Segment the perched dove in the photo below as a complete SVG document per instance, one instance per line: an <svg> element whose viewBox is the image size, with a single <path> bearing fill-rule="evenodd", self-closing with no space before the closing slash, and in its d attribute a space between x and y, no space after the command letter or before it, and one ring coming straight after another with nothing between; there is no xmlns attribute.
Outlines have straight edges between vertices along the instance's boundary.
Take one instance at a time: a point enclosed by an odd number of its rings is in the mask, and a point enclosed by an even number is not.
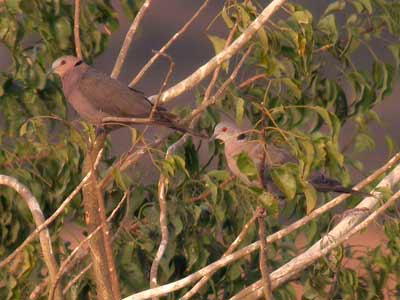
<svg viewBox="0 0 400 300"><path fill-rule="evenodd" d="M142 93L131 89L119 81L111 78L88 65L78 58L73 56L63 56L54 61L52 65L52 72L57 74L61 78L63 91L66 98L83 119L96 126L103 126L108 124L103 122L103 118L108 117L139 118L149 118L153 105ZM157 106L151 122L152 125L163 126L183 132L198 135L189 130L178 125L175 115L166 111L163 107Z"/></svg>
<svg viewBox="0 0 400 300"><path fill-rule="evenodd" d="M294 157L284 149L270 144L266 145L259 140L249 140L240 138L243 133L237 126L229 122L221 122L215 127L214 131L213 138L220 140L225 144L225 155L227 164L231 172L235 175L247 185L262 188L266 188L268 184L264 178L264 171L272 167L281 165L287 162L295 162ZM353 193L366 195L370 194L347 188L342 186L339 181L325 177L322 173L312 175L309 181L317 191L322 192ZM248 177L242 173L237 165L237 156L242 152L246 153L252 160L260 173L259 180L250 181Z"/></svg>

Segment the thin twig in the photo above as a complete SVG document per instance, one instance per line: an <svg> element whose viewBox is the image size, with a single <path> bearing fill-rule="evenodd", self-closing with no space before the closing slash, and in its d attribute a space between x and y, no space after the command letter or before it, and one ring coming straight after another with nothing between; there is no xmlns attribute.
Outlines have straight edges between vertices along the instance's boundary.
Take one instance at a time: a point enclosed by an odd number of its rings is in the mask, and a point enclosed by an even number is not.
<svg viewBox="0 0 400 300"><path fill-rule="evenodd" d="M222 257L224 257L232 253L239 245L242 241L246 235L250 228L254 223L258 217L259 214L257 210L253 215L251 219L247 222L237 237L232 243L223 255ZM203 277L196 285L183 296L180 300L188 300L196 294L207 282L215 272L211 272Z"/></svg>
<svg viewBox="0 0 400 300"><path fill-rule="evenodd" d="M56 280L55 281L50 288L49 298L47 299L52 300L54 295L54 291L58 284L67 267L73 258L89 240L95 236L97 232L101 230L104 224L100 224L97 228L93 230L90 234L77 245L71 253L63 262L61 265L59 270L56 276ZM107 219L108 223L116 214L124 202L127 194L125 193L123 197Z"/></svg>
<svg viewBox="0 0 400 300"><path fill-rule="evenodd" d="M259 249L259 242L255 242L227 256L222 258L190 275L171 283L153 289L149 289L132 295L128 297L124 298L124 300L141 300L150 298L156 296L161 296L185 287L200 279L202 277L210 273L214 272L239 259L246 256ZM267 243L271 243L281 239L290 234L341 203L352 195L347 194L342 194L321 207L314 210L308 215L275 233L267 237ZM364 188L390 169L400 161L400 153L398 153L382 167L354 187L354 189L359 190ZM390 183L393 185L397 182L394 181Z"/></svg>
<svg viewBox="0 0 400 300"><path fill-rule="evenodd" d="M91 173L90 171L82 180L80 183L62 203L56 211L42 224L35 229L25 240L25 241L6 258L0 262L0 269L4 267L10 263L12 259L22 251L28 244L34 240L39 233L50 225L63 211L66 207L74 198L81 190L90 177ZM99 153L96 162L96 168L100 160L101 153Z"/></svg>
<svg viewBox="0 0 400 300"><path fill-rule="evenodd" d="M63 291L64 296L72 286L89 270L90 270L93 265L93 262L90 262L87 266L78 273L66 286ZM117 237L119 236L120 232L120 230L125 222L126 218L128 218L129 206L129 201L126 201L126 211L124 216L118 228L110 241L114 242ZM124 194L122 200L121 198L120 202L123 201L123 198L129 199L130 197L130 192L128 189ZM73 267L78 261L79 260L72 260L67 269ZM88 254L87 250L84 255L79 258L82 258ZM106 220L110 222L110 219Z"/></svg>
<svg viewBox="0 0 400 300"><path fill-rule="evenodd" d="M79 23L80 15L80 0L75 0L75 4L74 21L74 36L75 48L77 57L81 59L83 58L81 46L80 35Z"/></svg>
<svg viewBox="0 0 400 300"><path fill-rule="evenodd" d="M167 84L172 74L175 64L171 56L167 55L169 54L162 53L161 55L169 60L169 68L166 76L161 86L157 97L152 108L149 118L152 119L153 119L154 114L156 111L160 101L160 96L166 87Z"/></svg>
<svg viewBox="0 0 400 300"><path fill-rule="evenodd" d="M141 79L145 73L154 63L181 35L185 32L186 32L189 27L197 18L200 14L206 7L209 1L210 0L206 0L204 3L191 18L178 32L176 32L172 38L146 63L131 82L128 87L134 87Z"/></svg>
<svg viewBox="0 0 400 300"><path fill-rule="evenodd" d="M258 214L259 238L260 243L259 258L259 266L262 278L262 282L264 295L265 300L273 300L273 297L271 287L271 282L268 270L267 257L267 247L265 227L265 222L264 222L266 215L266 211L262 208L257 208Z"/></svg>
<svg viewBox="0 0 400 300"><path fill-rule="evenodd" d="M200 201L206 198L212 194L211 190L208 190L198 196L192 198L191 201L192 203ZM231 176L221 183L218 187L219 189L223 189L231 183L236 177L235 175L231 175Z"/></svg>
<svg viewBox="0 0 400 300"><path fill-rule="evenodd" d="M247 28L230 46L219 53L185 79L180 82L166 91L161 96L161 102L164 103L168 102L175 98L184 92L189 90L200 83L204 79L214 70L220 65L229 59L233 56L250 41L254 34L256 34L261 27L265 24L275 11L277 11L283 4L287 0L273 0Z"/></svg>
<svg viewBox="0 0 400 300"><path fill-rule="evenodd" d="M160 219L161 237L161 241L155 257L152 264L150 272L150 287L158 287L157 275L160 262L168 244L169 237L168 234L167 206L166 195L169 182L168 178L161 173L160 176L158 186L158 194L160 210ZM166 152L165 159L168 159L176 150L180 146L186 135L184 135L176 142L169 147ZM155 295L152 300L158 299Z"/></svg>
<svg viewBox="0 0 400 300"><path fill-rule="evenodd" d="M40 227L45 221L43 213L36 199L27 187L21 183L16 179L10 176L4 175L0 175L0 185L4 185L9 187L16 191L21 197L24 200L32 214L33 219L35 223L36 227ZM43 258L49 273L51 282L55 282L58 269L58 265L53 252L49 231L47 228L41 232L40 231L39 237ZM61 289L55 290L56 295L56 299L62 300Z"/></svg>
<svg viewBox="0 0 400 300"><path fill-rule="evenodd" d="M63 290L63 295L65 295L72 286L78 282L87 271L91 268L93 263L91 262L83 269L70 281L68 283Z"/></svg>
<svg viewBox="0 0 400 300"><path fill-rule="evenodd" d="M194 109L188 119L192 119L197 117L196 116L200 114L205 110L211 105L215 104L220 98L228 87L238 75L239 71L246 60L247 58L250 54L253 48L252 44L247 50L233 71L230 76L222 85L214 95L214 96L210 98L207 102L202 102L201 106L200 104L195 110Z"/></svg>
<svg viewBox="0 0 400 300"><path fill-rule="evenodd" d="M36 286L32 292L31 292L29 296L29 300L35 300L41 296L44 292L45 291L47 286L49 282L49 278L47 276L41 283L37 285Z"/></svg>
<svg viewBox="0 0 400 300"><path fill-rule="evenodd" d="M242 89L254 83L254 82L267 77L268 75L264 73L265 74L258 74L253 76L242 82L238 85L238 89Z"/></svg>
<svg viewBox="0 0 400 300"><path fill-rule="evenodd" d="M303 270L308 267L317 260L321 258L340 245L352 236L367 227L391 206L395 204L400 195L400 191L397 191L389 200L363 220L362 219L366 214L362 216L358 214L350 216L341 222L329 233L330 239L322 239L314 244L313 246L278 269L271 273L272 288L275 288L286 282ZM257 281L234 296L229 300L244 300L257 299L263 296L260 289L262 285L260 281ZM390 185L392 188L400 179L400 166L397 166L378 186ZM366 197L356 208L375 206L379 202L373 197Z"/></svg>
<svg viewBox="0 0 400 300"><path fill-rule="evenodd" d="M160 209L160 219L161 237L161 241L159 246L155 257L152 263L150 273L150 287L154 287L158 286L157 275L160 262L168 244L168 229L167 212L167 208L166 195L168 183L168 178L161 173L158 186L158 194ZM153 299L158 299L157 297L153 297Z"/></svg>
<svg viewBox="0 0 400 300"><path fill-rule="evenodd" d="M143 4L132 23L127 33L119 54L111 74L110 77L116 79L119 75L128 52L128 50L135 34L150 5L152 0L146 0Z"/></svg>
<svg viewBox="0 0 400 300"><path fill-rule="evenodd" d="M211 80L205 92L203 102L207 102L209 99L212 91L214 87L219 76L220 71L221 69L221 65L215 69ZM237 21L231 30L226 40L224 48L227 48L232 42L234 36L236 32L238 27L238 24Z"/></svg>

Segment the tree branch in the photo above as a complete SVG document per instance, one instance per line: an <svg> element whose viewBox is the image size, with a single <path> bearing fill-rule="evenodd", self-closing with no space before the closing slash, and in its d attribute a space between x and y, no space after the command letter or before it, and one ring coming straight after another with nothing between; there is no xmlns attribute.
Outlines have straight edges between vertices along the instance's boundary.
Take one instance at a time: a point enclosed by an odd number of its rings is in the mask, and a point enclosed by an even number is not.
<svg viewBox="0 0 400 300"><path fill-rule="evenodd" d="M15 256L19 254L28 244L34 240L39 233L50 225L63 211L66 207L74 198L81 190L84 185L90 179L91 172L89 172L82 180L78 186L74 190L62 203L56 211L42 224L35 229L26 239L23 243L6 258L0 262L0 269L4 267L11 262L11 260L15 258ZM98 164L101 156L100 152L96 162L96 167Z"/></svg>
<svg viewBox="0 0 400 300"><path fill-rule="evenodd" d="M153 0L146 0L143 4L132 23L127 33L119 54L111 74L110 77L116 79L117 79L121 71L124 62L128 52L128 50L135 34L139 26L149 7L152 1Z"/></svg>
<svg viewBox="0 0 400 300"><path fill-rule="evenodd" d="M78 244L67 258L63 261L57 274L56 275L56 279L54 283L53 282L50 288L49 299L49 300L53 299L54 291L56 288L62 276L75 255L79 252L86 243L95 237L95 236L104 226L104 222L97 227L84 239ZM125 201L127 194L125 193L123 197L107 219L107 222L110 222ZM85 273L82 270L81 273Z"/></svg>
<svg viewBox="0 0 400 300"><path fill-rule="evenodd" d="M259 257L259 266L262 278L262 287L263 293L265 300L274 300L272 293L270 276L269 276L267 260L267 247L265 227L265 222L264 222L266 215L266 211L262 208L258 208L258 215L259 237L260 244Z"/></svg>
<svg viewBox="0 0 400 300"><path fill-rule="evenodd" d="M141 300L150 298L154 296L161 296L185 287L189 285L210 273L214 272L239 259L246 256L259 249L259 242L255 242L227 256L222 258L192 274L174 282L153 289L149 289L124 298L124 300ZM308 215L275 233L271 235L267 238L267 243L271 243L275 241L279 240L295 231L341 203L352 195L347 194L342 194L321 207L314 210ZM390 161L354 187L354 189L359 190L364 188L390 169L400 161L400 153L397 153Z"/></svg>
<svg viewBox="0 0 400 300"><path fill-rule="evenodd" d="M258 217L259 213L257 210L253 215L251 219L247 222L240 233L223 255L222 257L224 257L232 253L239 245L242 241L252 225L253 225ZM188 300L196 294L207 282L215 272L211 272L203 277L196 285L183 296L180 300Z"/></svg>
<svg viewBox="0 0 400 300"><path fill-rule="evenodd" d="M6 175L0 175L0 185L4 185L9 187L16 191L20 195L27 205L32 213L33 219L37 227L40 227L45 221L43 213L36 199L32 194L27 187L14 178ZM51 282L54 282L58 271L58 265L53 252L50 235L48 229L46 229L40 232L39 238L43 256L43 258L48 270ZM55 293L56 299L62 300L61 288L54 291Z"/></svg>
<svg viewBox="0 0 400 300"><path fill-rule="evenodd" d="M184 92L189 90L197 85L215 69L224 62L229 59L248 43L253 36L269 19L273 13L281 7L286 0L273 0L261 13L249 26L229 47L223 50L185 79L166 91L161 96L161 102L164 103L169 102Z"/></svg>
<svg viewBox="0 0 400 300"><path fill-rule="evenodd" d="M185 32L186 32L189 27L206 7L209 1L210 0L206 0L204 3L192 17L177 33L175 33L173 37L147 62L146 65L142 67L142 68L131 82L128 87L134 87L141 79L145 73L154 63L161 55L165 53L165 51Z"/></svg>
<svg viewBox="0 0 400 300"><path fill-rule="evenodd" d="M81 59L83 58L81 46L80 35L79 23L80 15L80 0L75 0L75 4L74 21L74 36L75 48L77 57Z"/></svg>
<svg viewBox="0 0 400 300"><path fill-rule="evenodd" d="M322 238L306 251L293 259L278 269L271 273L272 288L278 287L322 257L338 246L360 230L366 227L389 207L394 204L396 200L400 197L400 191L397 191L389 200L378 209L365 218L365 217L374 207L380 203L379 197L367 197L360 203L356 207L357 213L348 215L333 229L328 233L329 239ZM262 297L261 282L257 281L234 296L229 300L244 300L257 299ZM377 185L377 188L384 187L393 188L400 180L400 165L399 165ZM374 193L380 194L379 191Z"/></svg>

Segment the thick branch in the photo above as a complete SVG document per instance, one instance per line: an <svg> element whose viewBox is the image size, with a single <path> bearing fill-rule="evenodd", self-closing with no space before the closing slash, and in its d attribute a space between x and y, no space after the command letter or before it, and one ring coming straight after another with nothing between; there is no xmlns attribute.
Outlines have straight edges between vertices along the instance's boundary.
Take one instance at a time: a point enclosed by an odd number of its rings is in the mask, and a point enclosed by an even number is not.
<svg viewBox="0 0 400 300"><path fill-rule="evenodd" d="M185 287L205 276L241 258L246 256L259 249L259 242L255 242L225 257L224 257L213 263L186 277L179 280L156 288L143 291L124 298L124 300L138 300L147 299L156 296L161 296ZM277 232L271 235L267 239L267 243L271 243L275 241L279 240L295 231L338 205L351 196L348 194L342 194L321 207L314 210L308 215ZM354 189L359 190L364 188L390 169L400 161L400 153L397 153L389 162L354 187Z"/></svg>
<svg viewBox="0 0 400 300"><path fill-rule="evenodd" d="M18 180L12 177L5 175L0 175L0 185L5 185L15 190L22 198L26 202L32 214L35 223L38 228L45 222L45 220L43 213L36 199L25 185L21 184ZM51 282L54 282L56 275L58 271L58 265L53 252L50 235L48 229L46 229L39 233L39 238L43 256L43 258L49 272ZM61 289L57 289L55 292L56 299L62 299Z"/></svg>
<svg viewBox="0 0 400 300"><path fill-rule="evenodd" d="M80 35L79 23L80 15L80 0L75 0L75 4L74 21L74 37L75 47L77 58L78 56L81 60L83 58L81 46Z"/></svg>
<svg viewBox="0 0 400 300"><path fill-rule="evenodd" d="M275 0L270 3L239 37L227 48L220 52L204 65L198 69L191 75L166 91L161 96L161 102L163 103L168 102L185 92L191 89L198 84L204 79L215 69L224 62L229 59L248 43L253 36L268 20L274 12L280 8L286 0Z"/></svg>
<svg viewBox="0 0 400 300"><path fill-rule="evenodd" d="M86 154L85 160L83 166L83 172L86 173L91 172L91 175L88 183L83 188L83 202L86 215L85 220L89 231L93 231L102 224L99 208L98 191L96 176L91 171L92 169L93 162L103 147L106 137L106 133L97 136L92 146ZM115 300L112 282L112 276L110 273L110 263L107 256L105 246L107 242L101 233L97 233L90 241L90 252L93 265L93 270L94 280L96 285L98 297L103 300Z"/></svg>
<svg viewBox="0 0 400 300"><path fill-rule="evenodd" d="M239 245L242 241L252 225L253 225L256 220L257 220L259 213L257 210L253 215L251 219L247 222L240 233L223 255L223 257L224 257L232 253ZM205 276L190 290L179 300L188 300L196 294L207 282L215 272L211 272Z"/></svg>
<svg viewBox="0 0 400 300"><path fill-rule="evenodd" d="M259 234L260 245L259 256L259 266L261 274L262 279L261 280L263 293L265 300L273 300L273 298L271 286L271 282L268 270L267 259L267 245L266 238L265 221L266 213L265 209L258 208L259 214L258 218Z"/></svg>
<svg viewBox="0 0 400 300"><path fill-rule="evenodd" d="M367 213L373 210L381 201L376 197L367 197L361 203L356 206L357 213L350 214L346 217L332 230L326 235L330 238L322 238L306 251L293 259L283 266L271 273L272 288L275 288L281 285L316 261L324 256L337 247L357 232L366 227L395 202L400 196L400 191L397 191L386 203L366 217ZM244 300L257 299L263 296L261 289L261 281L257 282L244 289L229 300ZM381 187L392 188L400 181L400 164L387 176L378 184L377 188ZM374 193L379 195L379 192ZM365 219L361 221L364 217Z"/></svg>

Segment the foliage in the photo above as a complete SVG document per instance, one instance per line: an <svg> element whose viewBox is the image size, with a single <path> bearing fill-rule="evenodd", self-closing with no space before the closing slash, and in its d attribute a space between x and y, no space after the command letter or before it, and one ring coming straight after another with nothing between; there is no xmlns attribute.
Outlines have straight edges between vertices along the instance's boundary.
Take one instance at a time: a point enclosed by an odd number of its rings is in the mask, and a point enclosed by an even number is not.
<svg viewBox="0 0 400 300"><path fill-rule="evenodd" d="M285 4L284 14L260 30L252 42L256 46L243 74L265 74L265 78L243 88L232 85L215 107L210 107L201 116L197 129L211 132L221 117L221 109L235 116L238 124L247 118L256 130L266 129L266 138L284 146L294 154L299 161L274 168L271 177L287 198L282 203L268 194L250 188L237 181L221 188L221 184L229 178L221 145L212 142L208 146L209 161L204 164L198 147L190 140L174 155L165 160L158 150L151 152L156 170L168 177L168 228L170 239L160 266L159 283L174 281L199 269L220 258L260 205L267 207L270 215L266 219L268 234L281 228L280 220L302 217L324 201L307 182L308 177L314 170L323 170L346 185L351 183L349 166L363 167L353 155L360 151L373 150L374 143L369 131L369 123L381 121L373 109L391 93L400 58L400 4L387 0L339 0L330 3L319 17L298 4ZM0 38L12 58L11 69L0 74L0 107L4 122L0 142L0 173L14 176L26 184L38 200L46 216L50 215L80 182L82 163L88 140L94 133L92 128L84 122L77 124L66 121L66 105L57 82L46 77L46 69L56 57L73 52L73 7L70 1L6 1L0 7ZM148 288L150 267L156 253L160 237L157 184L142 184L140 172L127 175L115 169L112 184L105 192L107 208L110 212L127 189L131 191L128 203L113 222L115 231L119 228L114 247L122 291L125 296ZM354 257L352 251L340 248L333 254L307 270L296 280L304 286L306 299L354 299L358 298L377 299L390 276L399 276L399 225L396 220L385 225L390 256L385 256L378 247L360 258L366 273L358 273L342 265L346 257ZM89 62L106 49L109 34L118 27L117 15L108 0L82 1L81 31L84 57ZM38 243L33 243L5 272L0 270L0 296L5 299L23 299L46 277ZM34 228L29 211L9 189L0 189L0 256L4 257L15 249ZM200 292L201 299L223 292L225 299L259 279L258 257L253 255L217 272ZM327 214L293 234L268 247L269 266L274 269L297 255L296 239L303 233L309 245L327 232L332 215ZM238 37L258 15L260 8L255 1L228 1L220 16L228 30L238 23ZM50 229L58 260L64 259L71 250L60 234L67 218L78 224L84 224L81 200L79 196ZM93 285L87 276L75 286L70 294L71 299L93 299ZM339 142L342 129L353 124L358 128L353 143L344 151ZM237 161L249 177L255 177L253 162L244 153ZM274 291L276 299L296 299L290 283ZM140 6L137 1L120 1L132 19ZM213 35L208 35L216 53L224 47L226 39ZM107 153L99 169L101 177L116 159ZM253 225L242 242L243 246L257 240L257 231ZM394 58L390 61L383 58L378 43L383 43ZM234 60L223 65L220 82L227 77ZM369 55L368 64L357 61L356 57L365 52ZM64 283L71 279L81 268L74 268L64 277ZM211 195L198 202L192 199L209 190ZM176 135L172 135L162 150L176 140ZM203 92L199 89L197 101L202 101ZM182 115L191 113L189 109L182 108ZM137 132L132 130L133 140L137 141ZM178 291L171 300L183 295ZM213 159L216 167L209 167ZM388 143L393 146L393 141L388 137ZM328 287L333 293L325 294Z"/></svg>

